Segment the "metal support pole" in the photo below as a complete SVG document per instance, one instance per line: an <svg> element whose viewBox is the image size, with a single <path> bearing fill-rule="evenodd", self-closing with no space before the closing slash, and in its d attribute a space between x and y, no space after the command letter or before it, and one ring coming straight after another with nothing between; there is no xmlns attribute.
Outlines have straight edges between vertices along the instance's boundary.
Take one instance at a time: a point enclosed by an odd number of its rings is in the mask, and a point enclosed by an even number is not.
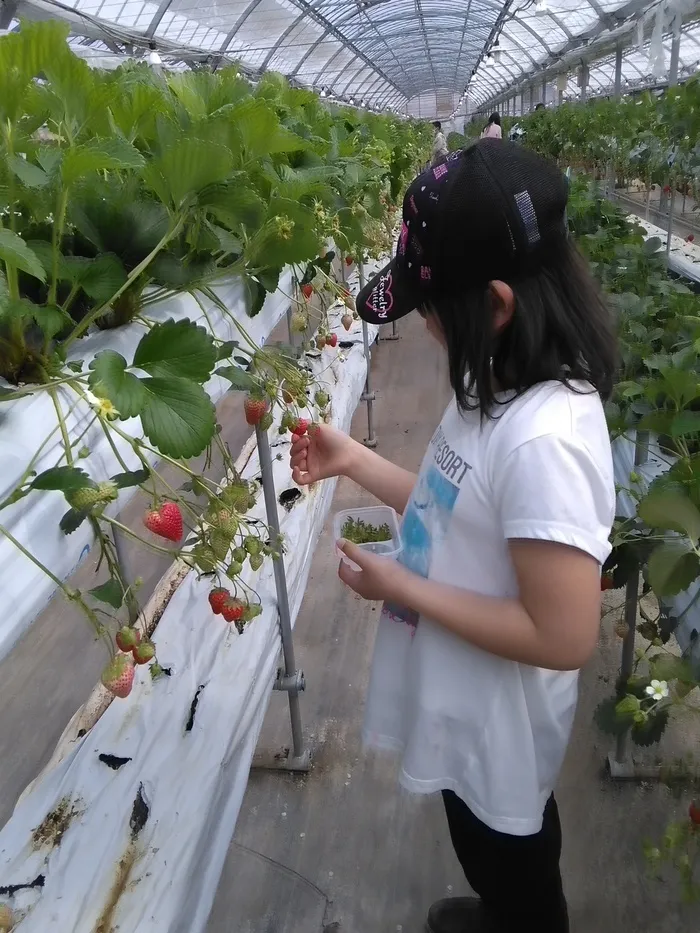
<svg viewBox="0 0 700 933"><path fill-rule="evenodd" d="M256 756L255 767L272 767L278 770L308 771L310 767L310 754L304 747L300 712L299 693L305 686L303 674L296 667L289 602L283 554L273 560L274 573L284 665L284 671L279 671L275 689L288 691L292 739L292 755L275 755L268 765L264 756ZM273 475L272 459L267 432L256 425L256 438L262 476L262 484L268 525L274 540L279 540L280 532L277 500Z"/></svg>
<svg viewBox="0 0 700 933"><path fill-rule="evenodd" d="M678 70L681 35L681 17L677 15L674 20L673 27L673 38L671 48L668 82L669 87L677 85L678 81ZM666 251L667 263L670 256L674 216L676 193L676 187L670 178L671 186Z"/></svg>
<svg viewBox="0 0 700 933"><path fill-rule="evenodd" d="M385 336L380 332L378 339L383 342L390 341L395 341L399 339L399 336L397 328L397 321L392 322L391 332L389 335Z"/></svg>
<svg viewBox="0 0 700 933"><path fill-rule="evenodd" d="M547 104L547 95L548 87L547 78L543 76L542 81L542 103Z"/></svg>
<svg viewBox="0 0 700 933"><path fill-rule="evenodd" d="M531 84L529 90L529 110L530 112L534 110L534 93L535 93L533 84Z"/></svg>
<svg viewBox="0 0 700 933"><path fill-rule="evenodd" d="M368 435L364 442L365 446L374 449L377 445L377 440L374 432L373 415L373 403L375 399L375 395L371 388L371 356L369 344L369 339L367 323L363 319L362 326L364 352L366 363L366 375L365 388L361 400L366 402L367 406ZM364 289L365 281L364 265L361 260L358 264L360 290Z"/></svg>
<svg viewBox="0 0 700 933"><path fill-rule="evenodd" d="M638 607L640 564L635 562L626 587L624 610L624 619L627 629L623 643L620 670L620 681L624 686L633 674ZM617 737L615 752L607 757L611 778L621 780L660 780L661 768L656 766L637 768L629 752L629 731L627 730ZM637 432L634 461L635 467L643 464L648 457L649 432Z"/></svg>
<svg viewBox="0 0 700 933"><path fill-rule="evenodd" d="M584 62L581 67L579 80L581 92L581 102L585 103L587 99L589 75L589 69L587 63Z"/></svg>
<svg viewBox="0 0 700 933"><path fill-rule="evenodd" d="M614 90L615 99L620 99L622 90L622 71L623 49L622 43L619 40L616 47L615 73Z"/></svg>
<svg viewBox="0 0 700 933"><path fill-rule="evenodd" d="M286 315L289 345L294 346L294 334L292 326L292 316L293 314L292 307L291 305L287 308Z"/></svg>

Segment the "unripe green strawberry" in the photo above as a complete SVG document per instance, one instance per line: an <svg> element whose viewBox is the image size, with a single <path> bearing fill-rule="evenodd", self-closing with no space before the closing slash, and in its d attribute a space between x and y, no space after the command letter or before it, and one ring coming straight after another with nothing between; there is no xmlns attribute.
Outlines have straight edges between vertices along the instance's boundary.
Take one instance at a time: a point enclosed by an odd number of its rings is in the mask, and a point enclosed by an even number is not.
<svg viewBox="0 0 700 933"><path fill-rule="evenodd" d="M86 511L98 505L102 505L116 499L118 495L118 488L112 481L106 481L97 484L96 486L84 487L73 491L67 495L68 500L71 506L79 511Z"/></svg>
<svg viewBox="0 0 700 933"><path fill-rule="evenodd" d="M209 573L215 570L217 565L217 558L212 548L202 545L198 545L193 549L192 554L196 565L203 573Z"/></svg>
<svg viewBox="0 0 700 933"><path fill-rule="evenodd" d="M210 545L218 561L223 561L227 556L230 548L231 538L220 529L215 529L210 535Z"/></svg>
<svg viewBox="0 0 700 933"><path fill-rule="evenodd" d="M264 562L264 556L261 554L251 554L250 559L250 565L252 570L255 571L259 570L262 566Z"/></svg>
<svg viewBox="0 0 700 933"><path fill-rule="evenodd" d="M241 511L247 507L249 495L249 484L245 481L241 480L224 487L219 494L228 507Z"/></svg>
<svg viewBox="0 0 700 933"><path fill-rule="evenodd" d="M269 412L263 416L263 417L260 421L260 430L267 431L272 426L273 420L273 415Z"/></svg>
<svg viewBox="0 0 700 933"><path fill-rule="evenodd" d="M281 423L281 428L286 430L287 429L291 429L292 426L296 421L295 417L291 411L285 410L282 416Z"/></svg>
<svg viewBox="0 0 700 933"><path fill-rule="evenodd" d="M242 547L237 547L233 549L232 556L232 560L237 563L244 564L248 556L247 551Z"/></svg>
<svg viewBox="0 0 700 933"><path fill-rule="evenodd" d="M260 553L262 546L260 539L254 536L250 535L244 539L244 549L251 555L256 555Z"/></svg>
<svg viewBox="0 0 700 933"><path fill-rule="evenodd" d="M260 603L255 603L247 606L247 607L244 613L243 620L247 622L258 616L262 613L262 607Z"/></svg>
<svg viewBox="0 0 700 933"><path fill-rule="evenodd" d="M292 332L298 333L302 333L308 328L308 318L305 314L298 312L293 313L291 318L290 325Z"/></svg>
<svg viewBox="0 0 700 933"><path fill-rule="evenodd" d="M328 405L329 399L329 395L324 391L320 390L315 393L315 403L319 408L324 409Z"/></svg>
<svg viewBox="0 0 700 933"><path fill-rule="evenodd" d="M226 571L226 575L229 579L233 580L240 575L243 569L243 564L236 561L232 561Z"/></svg>
<svg viewBox="0 0 700 933"><path fill-rule="evenodd" d="M155 645L149 640L144 640L134 648L132 653L133 655L134 662L139 665L146 664L154 658L156 653Z"/></svg>

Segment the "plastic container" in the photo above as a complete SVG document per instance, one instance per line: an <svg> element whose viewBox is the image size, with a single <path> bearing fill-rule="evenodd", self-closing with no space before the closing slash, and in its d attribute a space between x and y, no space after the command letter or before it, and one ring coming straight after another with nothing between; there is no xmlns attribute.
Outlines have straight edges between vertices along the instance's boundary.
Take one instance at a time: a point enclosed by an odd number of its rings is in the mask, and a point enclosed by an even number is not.
<svg viewBox="0 0 700 933"><path fill-rule="evenodd" d="M376 527L387 524L391 533L391 538L386 541L365 543L357 545L363 549L379 555L391 558L396 558L403 548L397 514L393 509L387 506L375 506L371 507L342 510L334 515L334 535L336 541L343 537L342 529L347 519L361 520ZM360 570L360 568L338 549L338 556L355 570Z"/></svg>

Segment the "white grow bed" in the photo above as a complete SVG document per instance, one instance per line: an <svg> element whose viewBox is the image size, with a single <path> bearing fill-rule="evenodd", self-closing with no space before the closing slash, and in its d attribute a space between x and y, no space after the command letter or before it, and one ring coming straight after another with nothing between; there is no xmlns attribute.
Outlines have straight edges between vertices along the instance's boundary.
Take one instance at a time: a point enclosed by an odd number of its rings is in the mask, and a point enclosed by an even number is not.
<svg viewBox="0 0 700 933"><path fill-rule="evenodd" d="M167 574L149 609L167 603L153 636L163 665L172 667L173 675L153 683L147 671L140 668L129 699L113 701L86 735L78 737L79 714L67 729L49 765L27 789L0 835L0 886L29 884L41 876L43 883L0 897L17 911L19 933L200 933L204 929L236 822L278 662L280 643L272 563L267 560L260 572L249 579L262 598L264 611L241 635L210 611L207 598L211 580L197 581L194 573ZM281 527L289 552L285 559L292 615L295 619L304 593L314 549L329 509L335 484L331 480L305 490L289 512L279 509ZM349 335L355 345L339 354L327 348L311 365L332 398L333 423L346 431L363 389L367 365L356 333ZM270 431L277 494L292 485L288 459L288 439L280 438L274 425ZM57 844L39 842L34 831L61 803L74 814ZM257 452L249 442L238 463L246 478L259 476ZM115 771L99 758L100 754L128 760ZM337 311L330 316L340 340L348 340ZM196 691L200 691L191 729L187 728ZM265 517L261 494L254 515ZM378 331L370 327L371 341Z"/></svg>
<svg viewBox="0 0 700 933"><path fill-rule="evenodd" d="M94 540L88 522L68 537L59 529L59 520L67 508L64 496L58 492L35 492L0 512L0 523L61 580L67 579L89 552ZM222 340L240 339L237 319L258 345L263 345L289 306L292 277L291 269L281 276L280 291L268 296L259 314L252 319L248 317L242 281L237 278L216 287L217 294L228 310L228 314L200 297L207 315L191 295L183 294L154 305L149 310L149 319L155 322L189 319L209 328ZM63 450L55 411L46 391L14 401L0 403L0 499L4 499L17 484L41 441L54 430L53 435L35 466L37 473L57 465ZM0 589L4 610L0 621L0 659L4 658L55 593L54 583L4 537L0 537ZM70 390L62 388L59 392L71 440L75 439L91 424L82 442L92 453L79 464L98 482L122 470L91 409ZM73 356L88 363L101 349L112 348L130 362L145 329L138 323L114 330L92 333L81 341ZM215 377L205 386L215 404L231 384L220 377ZM115 445L131 470L140 466L128 443L115 436ZM115 517L136 491L132 488L123 490L108 513ZM121 424L125 432L142 437L140 419L132 419Z"/></svg>

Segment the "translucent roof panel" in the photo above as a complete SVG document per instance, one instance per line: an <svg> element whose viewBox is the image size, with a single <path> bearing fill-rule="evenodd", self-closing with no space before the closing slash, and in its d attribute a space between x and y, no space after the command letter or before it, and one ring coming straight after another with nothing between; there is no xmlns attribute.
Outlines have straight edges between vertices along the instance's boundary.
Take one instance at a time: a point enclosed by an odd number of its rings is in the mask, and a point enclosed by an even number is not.
<svg viewBox="0 0 700 933"><path fill-rule="evenodd" d="M560 55L585 38L594 38L617 26L628 17L643 10L649 4L631 2L626 0L530 0L518 0L510 6L497 46L493 47L493 55L481 61L469 88L470 109L477 109L507 89L554 61Z"/></svg>

